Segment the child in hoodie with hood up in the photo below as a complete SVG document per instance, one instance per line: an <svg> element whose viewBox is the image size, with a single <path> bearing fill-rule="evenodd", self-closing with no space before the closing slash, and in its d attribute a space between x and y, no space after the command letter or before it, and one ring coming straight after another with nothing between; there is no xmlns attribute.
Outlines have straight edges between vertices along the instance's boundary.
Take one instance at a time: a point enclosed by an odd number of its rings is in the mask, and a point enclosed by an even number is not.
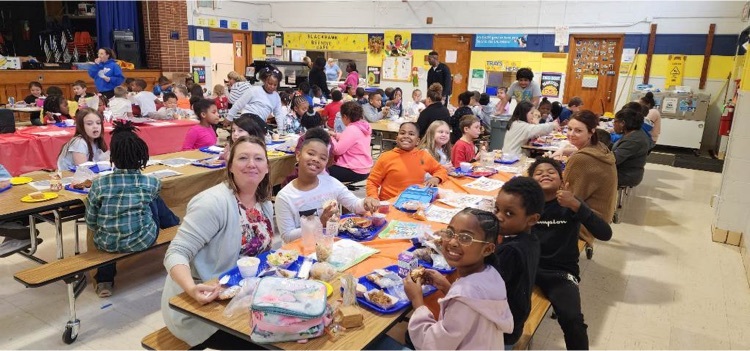
<svg viewBox="0 0 750 351"><path fill-rule="evenodd" d="M494 259L494 253L500 227L499 220L491 212L470 208L466 208L453 217L448 227L438 232L441 237L441 244L446 259L451 266L456 268L459 278L452 284L438 272L433 270L426 270L423 276L415 281L409 276L404 281L404 289L415 309L408 325L408 334L416 350L428 349L473 350L496 350L504 348L504 333L513 332L514 323L507 299L504 280L491 264ZM428 308L424 305L421 284L431 284L443 292L446 296L439 300L440 316L437 321Z"/></svg>
<svg viewBox="0 0 750 351"><path fill-rule="evenodd" d="M342 133L337 133L330 130L333 153L336 163L329 168L330 175L342 182L356 182L364 180L368 177L373 164L371 153L370 139L372 134L372 130L369 124L363 118L363 110L362 106L353 101L342 104L340 111L342 123L346 126Z"/></svg>

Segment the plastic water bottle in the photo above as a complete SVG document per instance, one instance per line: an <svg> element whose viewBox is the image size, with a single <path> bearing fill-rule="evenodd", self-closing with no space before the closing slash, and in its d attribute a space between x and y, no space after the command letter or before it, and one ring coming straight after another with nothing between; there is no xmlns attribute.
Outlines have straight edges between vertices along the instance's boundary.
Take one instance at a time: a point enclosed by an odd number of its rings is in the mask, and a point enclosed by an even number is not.
<svg viewBox="0 0 750 351"><path fill-rule="evenodd" d="M331 216L331 217L326 223L326 233L328 236L332 236L334 237L338 235L339 229L339 218L336 216Z"/></svg>
<svg viewBox="0 0 750 351"><path fill-rule="evenodd" d="M485 167L489 167L493 166L494 162L494 156L492 153L488 152L487 148L485 144L483 144L480 149L479 155L480 163L481 165Z"/></svg>

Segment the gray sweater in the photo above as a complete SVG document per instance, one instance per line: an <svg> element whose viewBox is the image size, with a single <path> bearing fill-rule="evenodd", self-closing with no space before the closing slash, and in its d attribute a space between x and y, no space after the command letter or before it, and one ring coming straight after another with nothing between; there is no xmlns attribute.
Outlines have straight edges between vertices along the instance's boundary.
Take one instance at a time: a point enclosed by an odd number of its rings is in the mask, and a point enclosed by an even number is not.
<svg viewBox="0 0 750 351"><path fill-rule="evenodd" d="M637 130L625 135L613 145L612 150L615 156L617 169L619 187L632 186L636 186L642 181L648 152L651 146L652 140L641 128Z"/></svg>
<svg viewBox="0 0 750 351"><path fill-rule="evenodd" d="M201 343L217 331L217 328L169 308L169 299L183 292L182 288L170 277L169 272L175 266L180 264L189 266L196 284L216 278L222 273L234 267L239 256L241 239L239 208L233 192L224 182L197 194L189 203L186 214L177 234L167 249L164 260L164 265L168 273L163 291L161 304L162 314L166 325L173 334L193 347ZM273 205L269 200L255 205L273 224ZM278 235L274 235L274 243L278 242Z"/></svg>

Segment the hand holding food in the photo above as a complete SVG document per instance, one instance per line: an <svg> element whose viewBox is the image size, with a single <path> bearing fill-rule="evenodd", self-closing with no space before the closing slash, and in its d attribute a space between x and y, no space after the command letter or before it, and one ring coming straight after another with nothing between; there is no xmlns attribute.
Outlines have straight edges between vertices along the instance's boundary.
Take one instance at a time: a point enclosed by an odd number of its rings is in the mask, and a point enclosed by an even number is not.
<svg viewBox="0 0 750 351"><path fill-rule="evenodd" d="M380 200L369 197L364 198L364 206L365 210L370 212L372 213L377 212L380 205Z"/></svg>
<svg viewBox="0 0 750 351"><path fill-rule="evenodd" d="M404 286L404 290L407 296L412 303L414 309L415 309L424 305L423 296L422 286L411 279L411 276L403 279Z"/></svg>
<svg viewBox="0 0 750 351"><path fill-rule="evenodd" d="M423 267L418 267L415 269L411 270L409 275L414 282L420 285L424 285L425 283L424 276L425 272L425 268Z"/></svg>
<svg viewBox="0 0 750 351"><path fill-rule="evenodd" d="M195 300L201 304L205 304L210 302L214 300L218 297L221 287L220 285L210 285L201 283L193 286L187 293Z"/></svg>
<svg viewBox="0 0 750 351"><path fill-rule="evenodd" d="M431 187L435 187L439 185L440 183L440 179L436 177L430 177L425 183L426 186Z"/></svg>
<svg viewBox="0 0 750 351"><path fill-rule="evenodd" d="M425 269L423 274L424 284L428 284L433 286L442 292L447 293L451 286L451 284L444 275L439 272L435 270L429 269Z"/></svg>

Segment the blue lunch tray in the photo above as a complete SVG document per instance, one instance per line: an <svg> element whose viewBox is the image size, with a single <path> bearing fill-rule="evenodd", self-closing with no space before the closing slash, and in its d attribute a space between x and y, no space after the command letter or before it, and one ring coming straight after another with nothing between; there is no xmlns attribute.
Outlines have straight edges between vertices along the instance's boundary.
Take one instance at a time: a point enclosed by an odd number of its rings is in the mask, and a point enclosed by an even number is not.
<svg viewBox="0 0 750 351"><path fill-rule="evenodd" d="M408 299L401 299L394 305L387 309L381 307L368 301L365 297L357 297L357 302L374 311L385 314L395 313L412 305ZM358 283L364 285L368 292L373 289L378 290L383 290L387 293L384 289L382 289L377 285L369 281L364 275L358 279ZM423 288L423 296L429 296L438 290L433 286L428 286L426 292ZM386 270L397 273L399 268L396 264L382 268Z"/></svg>
<svg viewBox="0 0 750 351"><path fill-rule="evenodd" d="M66 184L68 185L65 185L64 189L69 191L82 194L86 194L86 195L90 192L87 190L76 189L71 186L71 184Z"/></svg>
<svg viewBox="0 0 750 351"><path fill-rule="evenodd" d="M452 273L456 270L455 268L445 269L440 269L434 268L431 264L426 261L419 259L418 262L419 265L427 269L432 269L437 271L442 274L448 274ZM407 250L407 251L412 252L419 248L421 248L421 246L419 246L415 245L408 249Z"/></svg>
<svg viewBox="0 0 750 351"><path fill-rule="evenodd" d="M438 192L438 187L423 187L419 185L411 185L404 190L399 196L394 206L397 209L404 212L410 213L417 212L414 210L408 210L403 208L403 204L408 201L417 201L427 205L431 203L437 198Z"/></svg>
<svg viewBox="0 0 750 351"><path fill-rule="evenodd" d="M213 154L220 154L220 152L212 151L208 149L211 147L201 147L203 148L199 148L199 151L206 153Z"/></svg>
<svg viewBox="0 0 750 351"><path fill-rule="evenodd" d="M206 165L199 162L202 161L207 160L213 158L205 158L207 159L202 159L191 163L191 165L199 167L202 167L211 169L222 168L226 167L226 162L222 162L221 164L217 165Z"/></svg>
<svg viewBox="0 0 750 351"><path fill-rule="evenodd" d="M238 285L241 280L243 279L237 266L219 275L219 279L226 275L230 276L229 282L226 284L229 286L233 286ZM266 251L255 256L261 260L260 264L257 271L256 275L269 267L267 260L267 256L271 253L276 251ZM286 270L294 271L298 273L305 259L304 255L300 255L296 262L292 263ZM316 262L316 259L311 261Z"/></svg>
<svg viewBox="0 0 750 351"><path fill-rule="evenodd" d="M388 223L387 219L381 226L376 226L372 224L366 229L360 229L360 231L366 231L370 234L361 238L353 236L347 231L339 231L338 236L339 238L348 239L359 242L363 242L370 241L377 237L381 229L385 227ZM351 217L362 217L356 214L351 213L340 216L342 217L339 218L343 219Z"/></svg>

